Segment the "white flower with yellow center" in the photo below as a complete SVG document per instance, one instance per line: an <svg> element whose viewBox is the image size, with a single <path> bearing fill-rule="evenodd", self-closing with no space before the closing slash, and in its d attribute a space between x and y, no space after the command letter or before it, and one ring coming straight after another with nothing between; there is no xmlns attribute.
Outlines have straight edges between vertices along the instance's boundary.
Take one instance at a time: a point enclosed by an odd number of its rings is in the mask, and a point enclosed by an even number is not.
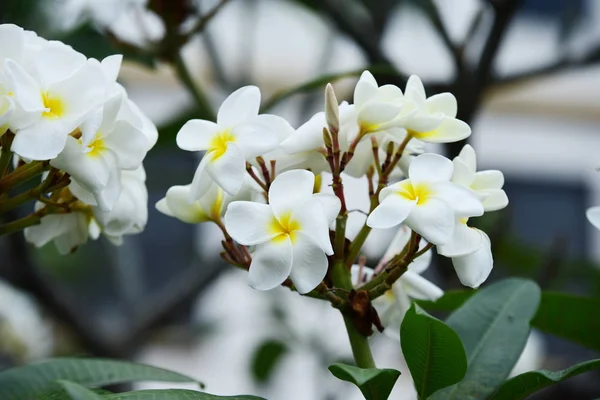
<svg viewBox="0 0 600 400"><path fill-rule="evenodd" d="M456 118L457 112L457 102L455 97L450 93L441 93L427 98L423 84L418 76L412 74L407 83L405 93L405 99L412 104L412 108L417 111L401 119L403 127L407 130L407 133L413 137L429 143L445 143L458 141L466 138L471 135L471 130L468 124Z"/></svg>
<svg viewBox="0 0 600 400"><path fill-rule="evenodd" d="M190 185L178 186L174 186L168 189L165 197L157 202L156 207L161 213L178 219L184 222L192 224L219 220L222 213L224 198L224 192L217 184L212 184L206 192L197 200L189 203L190 193Z"/></svg>
<svg viewBox="0 0 600 400"><path fill-rule="evenodd" d="M368 217L367 224L374 228L389 228L404 223L428 241L436 245L446 244L452 237L455 225L455 215L462 215L477 216L483 214L483 207L480 200L474 192L450 182L453 169L452 162L444 157L439 155L427 153L416 157L409 166L408 178L383 189L379 196L380 203Z"/></svg>
<svg viewBox="0 0 600 400"><path fill-rule="evenodd" d="M454 169L451 181L462 186L464 186L480 194L483 198L482 203L486 212L499 210L508 206L508 199L506 194L502 188L504 183L504 177L502 172L498 170L487 170L477 172L476 154L473 148L469 145L465 145L457 157L453 159Z"/></svg>
<svg viewBox="0 0 600 400"><path fill-rule="evenodd" d="M290 277L299 293L307 293L316 287L325 277L328 267L327 255L333 254L329 233L329 227L333 222L340 208L339 200L335 196L320 194L313 195L314 175L307 170L293 170L282 173L272 183L268 195L269 204L241 201L232 202L228 207L224 218L227 231L240 244L255 247L249 271L249 285L258 290L268 290L276 287Z"/></svg>
<svg viewBox="0 0 600 400"><path fill-rule="evenodd" d="M20 65L10 59L5 60L5 71L7 78L7 85L14 94L14 100L22 111L21 125L17 131L11 149L21 157L32 160L49 160L57 156L65 147L68 135L82 123L89 113L104 101L108 86L107 79L98 60L88 60L81 54L59 42L48 42L35 54L31 67L31 74Z"/></svg>
<svg viewBox="0 0 600 400"><path fill-rule="evenodd" d="M181 129L176 138L178 146L183 150L194 151L206 151L195 173L191 187L190 196L190 201L199 198L206 190L213 180L229 194L234 195L242 186L246 169L246 162L255 158L276 148L279 143L277 131L281 126L282 118L272 115L258 115L261 94L256 86L246 86L235 91L224 101L219 109L216 123L205 120L190 120Z"/></svg>

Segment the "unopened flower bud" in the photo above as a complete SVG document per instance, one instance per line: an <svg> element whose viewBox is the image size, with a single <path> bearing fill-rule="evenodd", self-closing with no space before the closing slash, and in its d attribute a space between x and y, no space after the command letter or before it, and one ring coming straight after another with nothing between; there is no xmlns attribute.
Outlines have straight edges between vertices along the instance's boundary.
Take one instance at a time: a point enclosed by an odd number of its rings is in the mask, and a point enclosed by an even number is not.
<svg viewBox="0 0 600 400"><path fill-rule="evenodd" d="M337 133L339 130L340 121L339 123L339 107L337 99L332 85L329 82L326 87L325 94L325 111L327 124L329 128L332 133Z"/></svg>

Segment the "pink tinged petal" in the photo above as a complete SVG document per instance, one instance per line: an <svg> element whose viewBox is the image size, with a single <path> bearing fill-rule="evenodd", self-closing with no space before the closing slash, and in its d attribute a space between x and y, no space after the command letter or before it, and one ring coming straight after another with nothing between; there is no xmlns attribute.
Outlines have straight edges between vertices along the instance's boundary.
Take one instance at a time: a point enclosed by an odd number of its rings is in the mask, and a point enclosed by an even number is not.
<svg viewBox="0 0 600 400"><path fill-rule="evenodd" d="M592 225L598 229L600 229L600 206L590 207L586 212L586 216L588 220Z"/></svg>
<svg viewBox="0 0 600 400"><path fill-rule="evenodd" d="M426 153L415 158L411 163L409 167L409 174L410 180L417 184L420 182L434 182L449 181L453 173L453 163L448 159L440 155L432 153Z"/></svg>
<svg viewBox="0 0 600 400"><path fill-rule="evenodd" d="M251 287L258 290L270 290L282 284L288 277L292 271L293 259L292 246L290 238L286 236L257 245L249 270L248 282Z"/></svg>
<svg viewBox="0 0 600 400"><path fill-rule="evenodd" d="M386 197L370 214L367 219L367 225L373 228L377 228L381 229L390 228L398 225L405 221L410 214L419 207L416 207L417 201L415 200L409 200L404 197L394 194Z"/></svg>
<svg viewBox="0 0 600 400"><path fill-rule="evenodd" d="M372 74L368 71L364 71L358 81L355 87L354 94L354 103L356 107L361 108L370 100L377 95L378 90L378 85L375 79Z"/></svg>
<svg viewBox="0 0 600 400"><path fill-rule="evenodd" d="M289 154L293 154L301 152L313 150L324 145L322 131L325 126L325 117L324 112L319 112L313 116L296 130L292 135L283 141L280 145L285 152Z"/></svg>
<svg viewBox="0 0 600 400"><path fill-rule="evenodd" d="M414 208L407 217L405 224L432 244L437 245L445 244L452 238L455 222L454 212L450 206L440 199L430 197L427 201Z"/></svg>
<svg viewBox="0 0 600 400"><path fill-rule="evenodd" d="M278 175L271 185L268 195L269 203L273 210L274 214L278 216L286 212L290 212L297 207L302 206L311 201L313 192L314 182L314 174L306 170L291 170Z"/></svg>
<svg viewBox="0 0 600 400"><path fill-rule="evenodd" d="M481 247L484 242L483 237L483 232L477 229L467 226L467 224L457 221L452 238L450 241L443 245L438 246L437 249L438 254L448 257L453 257L462 256L474 253Z"/></svg>
<svg viewBox="0 0 600 400"><path fill-rule="evenodd" d="M197 201L190 204L188 200L190 187L188 186L173 186L167 191L165 199L168 215L172 216L184 222L193 224L203 222L209 220L206 210L203 209Z"/></svg>
<svg viewBox="0 0 600 400"><path fill-rule="evenodd" d="M405 97L409 100L421 105L425 103L426 97L425 90L422 82L419 77L415 75L411 75L408 80L406 86L405 93Z"/></svg>
<svg viewBox="0 0 600 400"><path fill-rule="evenodd" d="M290 277L294 284L298 293L303 294L307 293L316 288L323 279L327 273L328 267L328 262L327 257L321 248L315 244L309 235L310 233L305 234L300 232L296 232L292 240L293 254L293 260L291 273Z"/></svg>
<svg viewBox="0 0 600 400"><path fill-rule="evenodd" d="M471 188L475 190L496 189L501 189L504 184L504 176L502 172L497 170L486 170L475 173L475 178L472 184L471 183Z"/></svg>
<svg viewBox="0 0 600 400"><path fill-rule="evenodd" d="M330 194L322 193L312 194L312 198L317 200L321 205L325 214L328 224L331 225L335 220L341 208L341 203L339 199L335 196Z"/></svg>
<svg viewBox="0 0 600 400"><path fill-rule="evenodd" d="M473 288L477 288L487 279L493 268L493 258L491 250L491 243L488 236L484 233L484 242L477 252L465 256L452 258L454 268L461 283L466 286Z"/></svg>
<svg viewBox="0 0 600 400"><path fill-rule="evenodd" d="M474 191L450 182L440 182L435 184L433 191L434 191L437 197L445 201L455 212L458 217L464 217L481 216L484 212L484 208L482 202L482 196Z"/></svg>
<svg viewBox="0 0 600 400"><path fill-rule="evenodd" d="M235 142L241 150L246 160L251 160L266 153L275 149L279 143L278 136L276 133L270 126L258 121L253 121L241 124L232 129L232 132L235 137Z"/></svg>
<svg viewBox="0 0 600 400"><path fill-rule="evenodd" d="M304 233L313 240L314 244L320 247L322 252L324 252L329 255L333 255L333 249L329 234L329 228L330 224L323 208L319 200L312 199L306 204L294 209L291 219L298 222L300 226L298 231Z"/></svg>
<svg viewBox="0 0 600 400"><path fill-rule="evenodd" d="M450 118L455 118L457 113L457 101L454 95L450 93L446 92L431 96L426 100L426 104L429 112L433 114L436 113L441 113Z"/></svg>
<svg viewBox="0 0 600 400"><path fill-rule="evenodd" d="M128 122L122 120L116 122L113 131L103 138L104 145L115 153L118 161L119 167L123 169L133 170L141 164L146 154L146 150L149 146L148 140L143 133Z"/></svg>
<svg viewBox="0 0 600 400"><path fill-rule="evenodd" d="M470 187L475 179L475 172L469 168L465 162L461 158L457 157L452 161L454 166L451 181L452 182L458 185L466 187Z"/></svg>
<svg viewBox="0 0 600 400"><path fill-rule="evenodd" d="M429 300L434 301L442 297L444 293L443 290L438 287L434 284L413 271L407 270L401 277L399 282L403 287L405 291L411 298L419 300Z"/></svg>
<svg viewBox="0 0 600 400"><path fill-rule="evenodd" d="M213 153L206 153L202 158L199 165L196 170L190 187L190 196L188 200L190 203L200 198L210 187L214 182L210 175L208 173L206 169L207 165L211 162L213 157Z"/></svg>
<svg viewBox="0 0 600 400"><path fill-rule="evenodd" d="M55 158L65 147L69 131L61 124L52 121L39 121L41 122L18 131L12 144L11 150L23 158L31 160L49 160Z"/></svg>
<svg viewBox="0 0 600 400"><path fill-rule="evenodd" d="M423 131L418 135L416 137L421 140L428 143L449 143L459 141L465 139L471 135L471 129L468 124L460 120L448 117L444 117L442 121L437 128L429 131Z"/></svg>
<svg viewBox="0 0 600 400"><path fill-rule="evenodd" d="M258 87L250 85L240 88L227 97L220 107L217 116L217 124L224 127L234 127L234 126L248 121L258 115L260 105L261 97L260 91Z"/></svg>
<svg viewBox="0 0 600 400"><path fill-rule="evenodd" d="M211 160L207 165L206 170L210 176L224 191L233 196L237 193L242 186L246 170L244 157L239 147L234 142L229 142L225 152L219 157L213 156Z"/></svg>
<svg viewBox="0 0 600 400"><path fill-rule="evenodd" d="M245 245L254 245L266 242L282 234L281 232L270 228L274 221L274 217L271 209L269 205L246 201L237 201L229 204L226 212L224 218L225 225L228 232L238 243Z"/></svg>
<svg viewBox="0 0 600 400"><path fill-rule="evenodd" d="M471 171L475 172L476 170L476 155L475 151L471 145L467 144L466 144L461 151L458 156L468 167Z"/></svg>
<svg viewBox="0 0 600 400"><path fill-rule="evenodd" d="M15 101L21 106L25 112L38 113L42 113L45 109L41 94L41 89L38 83L19 65L11 59L7 59L4 63L4 67L8 82L7 81L8 86L15 94Z"/></svg>
<svg viewBox="0 0 600 400"><path fill-rule="evenodd" d="M185 123L179 131L176 137L176 142L179 148L189 151L198 151L210 149L210 144L214 137L223 128L211 121L194 119L196 120L191 120Z"/></svg>
<svg viewBox="0 0 600 400"><path fill-rule="evenodd" d="M381 125L394 119L400 113L401 106L388 103L376 102L369 102L359 110L358 119L365 128L369 131L376 131L379 127Z"/></svg>
<svg viewBox="0 0 600 400"><path fill-rule="evenodd" d="M478 192L485 195L483 202L484 211L487 212L496 211L504 208L508 205L509 201L507 196L503 189L490 189L489 190L485 190Z"/></svg>

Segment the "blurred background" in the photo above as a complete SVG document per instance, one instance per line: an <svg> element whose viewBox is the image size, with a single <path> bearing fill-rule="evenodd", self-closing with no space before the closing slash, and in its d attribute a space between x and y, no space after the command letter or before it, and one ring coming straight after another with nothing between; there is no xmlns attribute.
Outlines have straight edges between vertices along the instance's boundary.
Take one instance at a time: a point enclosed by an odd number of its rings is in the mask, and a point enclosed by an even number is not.
<svg viewBox="0 0 600 400"><path fill-rule="evenodd" d="M19 234L0 238L0 366L5 367L52 355L88 355L132 359L186 373L206 383L208 392L222 395L244 393L261 395L271 399L361 399L356 389L333 378L325 368L332 362L350 359L349 345L340 316L328 305L281 290L259 293L247 287L245 274L222 264L218 257L220 234L209 226L190 226L156 212L154 205L172 185L189 183L199 160L175 146L175 135L184 122L192 118L210 118L221 101L236 88L250 83L261 87L264 109L287 118L295 128L322 108L324 82L333 81L339 99L351 100L354 83L362 70L371 69L380 84L393 83L403 88L409 74L420 75L430 95L448 90L458 98L459 117L473 126L469 143L477 150L479 169L500 169L505 173L509 207L477 221L491 236L496 264L489 281L508 276L531 277L546 289L600 297L600 233L585 220L586 208L600 203L600 1L594 0L181 0L1 0L0 22L17 24L44 37L62 40L90 57L101 58L118 52L126 55L119 79L133 100L159 126L160 140L146 159L151 212L146 230L118 248L102 239L84 246L68 257L60 257L51 245L36 251ZM560 369L580 361L600 356L596 352L535 331L517 367L519 372L536 368ZM410 399L415 394L397 342L379 335L372 340L378 366L398 368L403 372L392 398ZM600 396L599 377L588 372L534 396L539 399L588 399ZM435 259L426 276L445 290L460 288L448 259ZM451 158L457 155L464 143L431 147ZM382 245L368 248L369 264L375 264Z"/></svg>

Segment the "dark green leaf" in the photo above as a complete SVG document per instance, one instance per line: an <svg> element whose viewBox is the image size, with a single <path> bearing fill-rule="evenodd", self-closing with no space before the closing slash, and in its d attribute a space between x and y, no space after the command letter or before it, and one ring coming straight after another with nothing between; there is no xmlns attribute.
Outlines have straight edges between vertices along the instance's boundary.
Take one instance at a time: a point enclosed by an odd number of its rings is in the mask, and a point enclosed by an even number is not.
<svg viewBox="0 0 600 400"><path fill-rule="evenodd" d="M34 400L71 400L71 396L63 389L53 390L36 396ZM113 394L110 392L105 390L99 389L89 389L95 394L100 395ZM101 396L100 399L104 399Z"/></svg>
<svg viewBox="0 0 600 400"><path fill-rule="evenodd" d="M496 283L478 292L448 318L447 323L459 335L466 351L468 363L467 373L463 380L457 384L436 393L433 399L445 399L468 400L483 399L492 394L504 381L514 366L524 347L530 330L530 321L534 316L540 301L540 288L532 281L513 278Z"/></svg>
<svg viewBox="0 0 600 400"><path fill-rule="evenodd" d="M354 366L338 363L328 366L331 373L338 379L352 383L358 387L361 391L366 400L383 400L387 399L395 383L400 375L399 371L392 369L378 369L376 368L364 369Z"/></svg>
<svg viewBox="0 0 600 400"><path fill-rule="evenodd" d="M268 381L281 357L287 352L287 346L283 342L276 340L266 340L256 349L252 359L251 368L252 373L255 380L261 383L264 383Z"/></svg>
<svg viewBox="0 0 600 400"><path fill-rule="evenodd" d="M219 396L190 390L180 389L168 389L166 390L143 390L117 394L108 395L101 398L104 400L265 400L264 398L248 395L226 396Z"/></svg>
<svg viewBox="0 0 600 400"><path fill-rule="evenodd" d="M417 392L420 399L426 399L436 391L459 382L465 375L467 368L467 362L465 352L459 337L453 330L441 321L429 315L415 304L407 311L400 329L401 343L403 353L414 381Z"/></svg>
<svg viewBox="0 0 600 400"><path fill-rule="evenodd" d="M75 383L67 381L58 381L64 388L72 400L102 400L102 396L93 392L85 387Z"/></svg>
<svg viewBox="0 0 600 400"><path fill-rule="evenodd" d="M598 318L598 310L600 310L600 299L583 297L560 293L546 292L542 294L542 300L538 311L532 322L533 326L543 331L580 344L593 349L600 351L600 318Z"/></svg>
<svg viewBox="0 0 600 400"><path fill-rule="evenodd" d="M180 374L162 369L144 365L120 361L98 359L68 358L56 358L0 372L0 400L29 400L42 393L59 390L60 386L54 381L61 380L68 380L89 387L95 387L133 381L197 382L193 379Z"/></svg>
<svg viewBox="0 0 600 400"><path fill-rule="evenodd" d="M473 290L454 290L445 292L443 296L436 301L424 300L417 300L416 303L424 309L428 311L432 311L451 312L457 309L474 294L477 292Z"/></svg>
<svg viewBox="0 0 600 400"><path fill-rule="evenodd" d="M531 371L514 377L505 382L498 391L490 400L518 400L527 398L530 395L540 390L553 384L574 376L578 375L591 370L600 368L600 359L596 359L580 363L563 370L554 372L545 370Z"/></svg>

